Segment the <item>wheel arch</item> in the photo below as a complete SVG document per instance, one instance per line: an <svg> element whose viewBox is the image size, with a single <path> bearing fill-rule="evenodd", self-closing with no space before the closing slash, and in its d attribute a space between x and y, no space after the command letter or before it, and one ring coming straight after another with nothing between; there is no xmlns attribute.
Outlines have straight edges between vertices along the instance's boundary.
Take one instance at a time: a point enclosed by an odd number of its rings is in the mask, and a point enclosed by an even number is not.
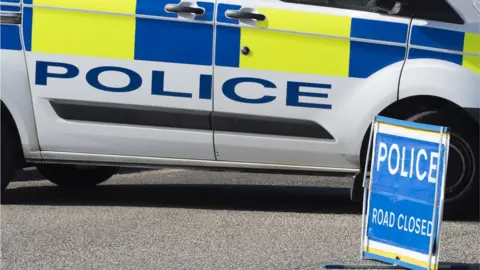
<svg viewBox="0 0 480 270"><path fill-rule="evenodd" d="M7 106L4 102L5 101L1 100L1 116L2 126L5 124L9 125L13 128L14 132L14 136L19 148L21 149L22 147L21 138L18 126L12 114ZM23 151L20 151L19 160L18 159L18 164L25 167L26 163L24 153Z"/></svg>
<svg viewBox="0 0 480 270"><path fill-rule="evenodd" d="M377 115L399 119L407 119L408 117L420 112L430 110L436 110L449 112L458 116L460 120L465 120L468 124L474 124L478 131L480 128L480 124L476 118L474 117L464 108L450 100L438 96L426 95L418 95L414 96L410 96L396 101L390 104L380 111ZM364 169L369 136L371 128L371 124L369 124L363 136L360 151L360 157L359 155L361 169Z"/></svg>

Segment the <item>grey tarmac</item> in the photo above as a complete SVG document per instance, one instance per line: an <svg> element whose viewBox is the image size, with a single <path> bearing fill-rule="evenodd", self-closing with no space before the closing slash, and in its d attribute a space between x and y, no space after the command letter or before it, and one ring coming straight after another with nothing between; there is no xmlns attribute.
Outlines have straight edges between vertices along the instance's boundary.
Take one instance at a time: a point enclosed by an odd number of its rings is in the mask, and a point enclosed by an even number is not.
<svg viewBox="0 0 480 270"><path fill-rule="evenodd" d="M222 172L161 168L157 170L126 169L108 181L93 189L64 190L45 180L34 170L27 169L19 174L16 181L11 183L2 196L1 217L1 269L322 269L323 264L380 264L359 259L361 220L361 206L349 202L350 178L331 178L311 176ZM460 221L446 221L443 229L440 260L445 264L460 263L473 269L479 269L480 257L480 226L478 221L464 220Z"/></svg>

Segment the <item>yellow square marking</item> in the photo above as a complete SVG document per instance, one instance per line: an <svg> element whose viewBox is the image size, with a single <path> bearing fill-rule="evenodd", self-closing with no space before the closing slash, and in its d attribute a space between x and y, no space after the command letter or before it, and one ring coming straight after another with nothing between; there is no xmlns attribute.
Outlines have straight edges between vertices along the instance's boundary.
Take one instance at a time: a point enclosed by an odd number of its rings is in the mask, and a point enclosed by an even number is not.
<svg viewBox="0 0 480 270"><path fill-rule="evenodd" d="M36 5L64 8L97 11L111 12L120 13L135 14L136 6L136 0L35 0L32 2Z"/></svg>
<svg viewBox="0 0 480 270"><path fill-rule="evenodd" d="M464 46L464 52L480 54L480 34L469 33L465 33Z"/></svg>
<svg viewBox="0 0 480 270"><path fill-rule="evenodd" d="M350 41L339 39L305 35L246 28L242 28L241 33L241 47L248 46L251 50L250 54L246 55L240 54L240 68L254 69L285 72L326 75L348 77L349 71Z"/></svg>
<svg viewBox="0 0 480 270"><path fill-rule="evenodd" d="M99 57L129 59L134 59L135 33L135 17L131 16L113 15L39 8L34 8L33 15L32 38L32 51L36 52Z"/></svg>
<svg viewBox="0 0 480 270"><path fill-rule="evenodd" d="M462 66L471 70L476 73L480 74L480 56L477 57L473 56L464 55L463 57L463 61Z"/></svg>
<svg viewBox="0 0 480 270"><path fill-rule="evenodd" d="M260 8L259 13L266 15L266 20L257 23L257 26L265 28L298 32L303 33L329 35L343 37L349 37L351 28L351 18L349 17L331 15L307 12L303 12L282 10L264 8Z"/></svg>

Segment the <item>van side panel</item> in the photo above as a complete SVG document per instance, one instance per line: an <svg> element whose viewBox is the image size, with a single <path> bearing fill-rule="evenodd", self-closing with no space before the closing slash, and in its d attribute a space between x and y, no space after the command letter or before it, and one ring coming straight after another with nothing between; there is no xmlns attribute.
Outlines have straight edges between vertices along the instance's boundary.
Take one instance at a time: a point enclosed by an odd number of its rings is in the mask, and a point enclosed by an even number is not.
<svg viewBox="0 0 480 270"><path fill-rule="evenodd" d="M443 98L471 111L480 109L480 23L460 25L414 19L412 25L408 56L402 75L399 92L399 97L404 98L419 95L429 95Z"/></svg>
<svg viewBox="0 0 480 270"><path fill-rule="evenodd" d="M1 49L0 58L0 77L1 99L14 118L20 137L24 154L26 158L40 158L39 147L36 130L30 90L23 46L20 34L20 24L1 22L0 31L0 45ZM1 14L11 14L20 12L19 3L11 3L12 1L7 2L1 1Z"/></svg>

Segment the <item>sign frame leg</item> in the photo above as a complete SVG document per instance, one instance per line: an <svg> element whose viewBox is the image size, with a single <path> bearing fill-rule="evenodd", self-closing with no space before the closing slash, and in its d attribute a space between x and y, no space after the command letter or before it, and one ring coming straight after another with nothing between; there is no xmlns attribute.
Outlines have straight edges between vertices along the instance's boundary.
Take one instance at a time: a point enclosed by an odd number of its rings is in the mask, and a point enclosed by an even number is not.
<svg viewBox="0 0 480 270"><path fill-rule="evenodd" d="M432 224L437 224L438 222L438 227L435 225L436 231L441 232L441 223L436 220L442 220L443 216L444 193L446 176L448 163L449 140L448 140L444 126L441 129L439 147L438 149L439 157L437 161L437 167L438 171L436 179L435 188L435 195L434 208L432 220ZM440 246L440 233L436 238L436 232L432 231L432 235L430 241L429 254L428 265L428 269L432 269L432 257L435 253L434 265L438 268L439 258L438 253ZM441 191L440 198L437 197L438 191L438 187L440 178L439 176L442 172L441 183ZM445 149L445 158L442 163L442 167L440 167L441 155L443 146ZM443 142L445 141L445 147ZM437 212L437 207L439 211Z"/></svg>
<svg viewBox="0 0 480 270"><path fill-rule="evenodd" d="M375 141L374 129L376 131L377 125L374 117L372 121L367 149L366 158L364 168L364 172L363 177L362 186L364 190L363 194L362 211L362 221L361 236L360 259L364 260L363 251L364 247L366 222L368 223L368 219L366 217L366 213L368 210L367 203L367 199L370 181L367 182L368 164L370 160L370 156L372 145Z"/></svg>

